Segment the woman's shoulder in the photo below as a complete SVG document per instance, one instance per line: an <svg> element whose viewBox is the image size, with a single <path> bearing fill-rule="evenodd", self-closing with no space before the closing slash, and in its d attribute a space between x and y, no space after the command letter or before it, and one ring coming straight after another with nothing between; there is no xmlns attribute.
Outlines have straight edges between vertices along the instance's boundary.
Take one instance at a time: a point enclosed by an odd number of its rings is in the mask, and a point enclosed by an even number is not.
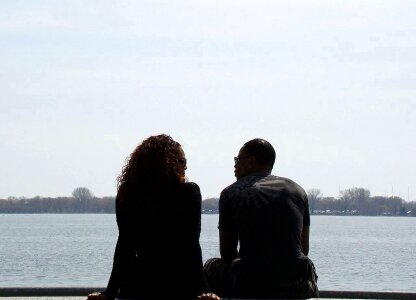
<svg viewBox="0 0 416 300"><path fill-rule="evenodd" d="M198 185L194 182L188 182L180 184L180 189L186 192L195 193L200 193L200 189Z"/></svg>

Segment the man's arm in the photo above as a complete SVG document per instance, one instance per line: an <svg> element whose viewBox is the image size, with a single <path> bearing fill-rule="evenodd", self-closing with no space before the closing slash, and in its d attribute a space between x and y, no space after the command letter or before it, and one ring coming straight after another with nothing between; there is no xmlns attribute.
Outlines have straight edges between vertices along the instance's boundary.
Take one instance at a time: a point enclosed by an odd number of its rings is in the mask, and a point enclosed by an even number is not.
<svg viewBox="0 0 416 300"><path fill-rule="evenodd" d="M306 257L307 255L308 257L309 249L309 235L310 227L308 226L304 226L302 230L301 237L301 243L302 251Z"/></svg>
<svg viewBox="0 0 416 300"><path fill-rule="evenodd" d="M231 261L237 258L238 256L238 252L237 248L238 244L238 237L236 233L219 230L220 250L220 254L222 259L226 261Z"/></svg>

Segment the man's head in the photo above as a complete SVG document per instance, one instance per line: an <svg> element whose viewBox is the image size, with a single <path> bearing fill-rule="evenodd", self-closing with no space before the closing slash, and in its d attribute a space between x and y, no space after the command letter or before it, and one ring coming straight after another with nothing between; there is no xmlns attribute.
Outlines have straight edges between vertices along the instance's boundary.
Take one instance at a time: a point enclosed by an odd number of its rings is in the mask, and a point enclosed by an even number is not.
<svg viewBox="0 0 416 300"><path fill-rule="evenodd" d="M238 155L235 159L235 166L234 164L236 178L239 179L250 174L260 172L271 172L274 164L276 155L273 146L268 142L266 140L257 138L246 142L240 150Z"/></svg>

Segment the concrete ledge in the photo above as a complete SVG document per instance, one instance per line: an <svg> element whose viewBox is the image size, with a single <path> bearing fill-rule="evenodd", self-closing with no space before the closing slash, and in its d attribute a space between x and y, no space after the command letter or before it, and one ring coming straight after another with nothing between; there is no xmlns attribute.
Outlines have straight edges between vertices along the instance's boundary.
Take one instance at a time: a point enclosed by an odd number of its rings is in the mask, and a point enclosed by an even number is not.
<svg viewBox="0 0 416 300"><path fill-rule="evenodd" d="M320 298L343 299L416 299L416 292L383 292L361 291L336 291L324 290L319 292Z"/></svg>
<svg viewBox="0 0 416 300"><path fill-rule="evenodd" d="M102 287L9 287L5 288L0 286L0 297L65 297L86 296L93 292L106 290Z"/></svg>
<svg viewBox="0 0 416 300"><path fill-rule="evenodd" d="M74 297L84 297L90 293L97 291L101 291L105 289L104 287L6 287L0 287L0 297ZM324 290L320 292L320 298L335 299L416 299L416 292L383 292L361 291L336 291Z"/></svg>

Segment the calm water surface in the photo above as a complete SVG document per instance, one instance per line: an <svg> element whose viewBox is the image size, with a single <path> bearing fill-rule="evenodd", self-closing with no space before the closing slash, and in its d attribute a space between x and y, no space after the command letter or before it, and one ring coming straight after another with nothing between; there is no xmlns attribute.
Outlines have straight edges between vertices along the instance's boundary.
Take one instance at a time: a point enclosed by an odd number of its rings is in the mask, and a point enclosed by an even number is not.
<svg viewBox="0 0 416 300"><path fill-rule="evenodd" d="M115 215L87 214L49 214L7 215L0 215L0 286L38 286L105 286L111 271L112 258L117 236ZM319 277L318 283L321 290L412 291L416 291L416 218L312 216L310 248L310 257L315 263ZM204 260L218 255L218 234L217 229L218 215L203 215L201 239ZM167 245L168 248L175 245Z"/></svg>

